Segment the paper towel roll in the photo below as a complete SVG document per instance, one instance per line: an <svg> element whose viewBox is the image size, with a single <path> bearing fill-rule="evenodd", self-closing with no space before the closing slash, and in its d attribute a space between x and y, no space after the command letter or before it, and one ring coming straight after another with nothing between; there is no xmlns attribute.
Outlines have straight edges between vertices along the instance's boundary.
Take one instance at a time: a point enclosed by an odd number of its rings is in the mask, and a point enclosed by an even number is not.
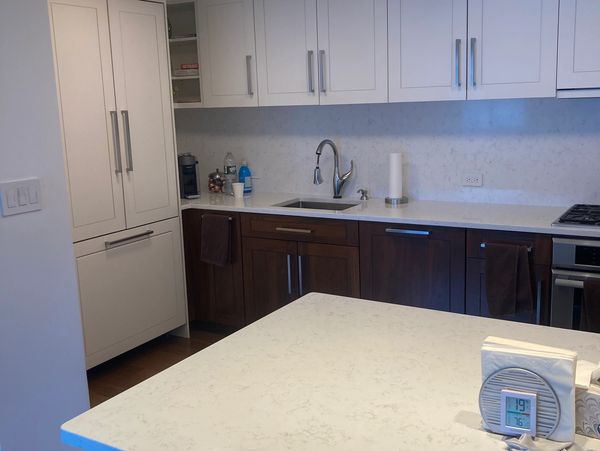
<svg viewBox="0 0 600 451"><path fill-rule="evenodd" d="M402 153L390 153L389 158L389 188L388 197L394 199L398 199L403 197L403 188L402 165Z"/></svg>

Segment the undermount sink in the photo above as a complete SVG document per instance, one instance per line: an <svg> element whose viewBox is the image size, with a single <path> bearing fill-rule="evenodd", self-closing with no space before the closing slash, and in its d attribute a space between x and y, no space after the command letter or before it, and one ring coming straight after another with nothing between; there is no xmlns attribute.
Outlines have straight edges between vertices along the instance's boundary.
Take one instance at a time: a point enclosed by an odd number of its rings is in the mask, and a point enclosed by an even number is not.
<svg viewBox="0 0 600 451"><path fill-rule="evenodd" d="M295 199L273 205L277 207L294 208L308 209L329 210L342 211L353 207L360 204L360 202L351 202L331 201L311 199Z"/></svg>

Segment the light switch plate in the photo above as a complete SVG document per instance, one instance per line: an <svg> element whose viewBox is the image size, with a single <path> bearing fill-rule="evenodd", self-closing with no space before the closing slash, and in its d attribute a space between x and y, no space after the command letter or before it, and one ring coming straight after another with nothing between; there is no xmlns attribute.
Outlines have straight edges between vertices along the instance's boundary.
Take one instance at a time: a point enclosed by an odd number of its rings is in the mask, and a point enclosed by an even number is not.
<svg viewBox="0 0 600 451"><path fill-rule="evenodd" d="M41 208L41 186L38 178L29 178L25 179L4 182L0 182L0 203L2 216L8 216L42 209Z"/></svg>

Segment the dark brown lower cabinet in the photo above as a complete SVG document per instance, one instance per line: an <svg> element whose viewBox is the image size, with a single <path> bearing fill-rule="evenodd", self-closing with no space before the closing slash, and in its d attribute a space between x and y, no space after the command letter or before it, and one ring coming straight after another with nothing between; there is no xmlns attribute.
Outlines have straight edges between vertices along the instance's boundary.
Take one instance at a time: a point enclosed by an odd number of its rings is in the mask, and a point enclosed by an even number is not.
<svg viewBox="0 0 600 451"><path fill-rule="evenodd" d="M240 215L236 213L210 211L211 214L221 214L231 217L233 230L232 239L232 263L224 267L207 264L200 260L200 243L202 220L202 215L208 211L191 209L182 211L188 304L188 308L190 321L199 321L237 328L246 325L244 303Z"/></svg>
<svg viewBox="0 0 600 451"><path fill-rule="evenodd" d="M550 236L538 234L484 230L467 230L466 273L466 314L487 317L491 317L488 306L485 269L486 265L486 243L492 243L524 245L528 247L530 256L531 268L533 272L534 304L532 311L522 312L500 318L501 319L532 323L548 324L551 289L551 264L552 242Z"/></svg>
<svg viewBox="0 0 600 451"><path fill-rule="evenodd" d="M301 242L298 244L299 272L299 291L300 295L312 292L318 292L358 298L360 294L359 249L355 247Z"/></svg>
<svg viewBox="0 0 600 451"><path fill-rule="evenodd" d="M298 281L297 274L298 270L297 245L296 241L274 240L244 237L243 247L246 315L249 323L258 319L270 313L287 304L298 297Z"/></svg>
<svg viewBox="0 0 600 451"><path fill-rule="evenodd" d="M243 245L246 312L249 322L256 320L276 310L301 296L310 292L320 292L355 297L360 296L359 261L358 247L343 246L245 237Z"/></svg>
<svg viewBox="0 0 600 451"><path fill-rule="evenodd" d="M535 275L535 293L536 311L509 319L547 324L549 313L552 244L549 236L537 234L454 228L351 221L222 212L209 213L228 215L233 221L233 256L231 264L221 268L200 262L200 241L203 210L185 210L183 214L188 302L190 319L239 328L270 313L309 292L320 292L481 316L490 316L487 301L485 268L486 264L486 243L507 243L527 245L530 250L532 269Z"/></svg>
<svg viewBox="0 0 600 451"><path fill-rule="evenodd" d="M363 298L399 304L461 313L465 312L465 230L458 228L412 226L393 224L360 222L360 252L361 292Z"/></svg>

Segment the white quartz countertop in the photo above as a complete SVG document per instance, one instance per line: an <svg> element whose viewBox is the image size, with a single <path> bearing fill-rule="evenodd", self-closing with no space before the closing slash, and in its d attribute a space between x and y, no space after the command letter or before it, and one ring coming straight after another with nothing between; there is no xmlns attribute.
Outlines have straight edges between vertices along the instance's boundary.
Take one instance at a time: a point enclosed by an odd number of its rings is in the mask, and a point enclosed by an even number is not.
<svg viewBox="0 0 600 451"><path fill-rule="evenodd" d="M312 217L437 226L457 227L565 235L591 237L600 237L600 228L578 227L557 227L550 225L566 211L568 207L553 207L518 205L430 201L413 201L397 207L387 206L383 199L373 199L361 202L355 206L343 211L303 209L278 207L273 205L297 198L319 199L314 197L291 194L254 193L242 199L235 199L231 196L219 194L203 194L200 198L191 200L182 200L182 209L194 208L199 209L233 211L251 213L288 215ZM359 202L355 199L343 199L337 202ZM320 200L334 201L330 198L320 198Z"/></svg>
<svg viewBox="0 0 600 451"><path fill-rule="evenodd" d="M487 450L500 448L500 438L481 429L477 394L481 385L480 348L485 336L494 335L576 350L582 360L600 361L600 335L496 320L321 294L309 294L70 421L62 425L62 438L66 443L90 450L118 449L133 450L421 450ZM577 436L576 450L600 450L600 440Z"/></svg>

